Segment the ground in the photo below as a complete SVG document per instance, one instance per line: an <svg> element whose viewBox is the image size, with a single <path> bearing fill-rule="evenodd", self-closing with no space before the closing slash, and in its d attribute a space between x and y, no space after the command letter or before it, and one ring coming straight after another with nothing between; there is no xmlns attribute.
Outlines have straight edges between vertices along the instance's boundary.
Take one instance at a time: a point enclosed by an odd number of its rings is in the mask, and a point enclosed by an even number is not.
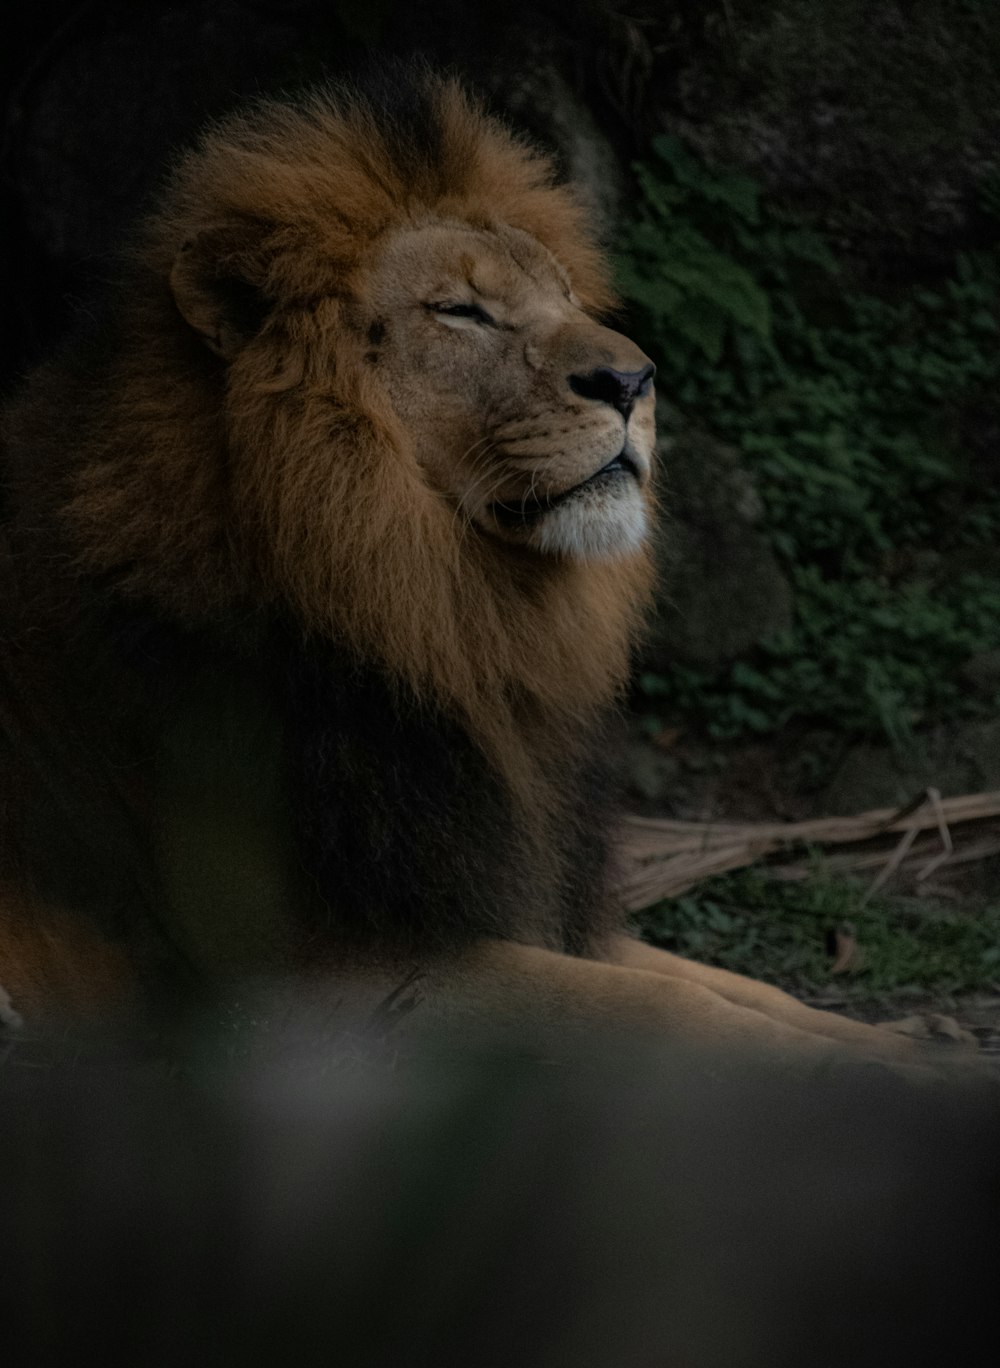
<svg viewBox="0 0 1000 1368"><path fill-rule="evenodd" d="M978 1038L982 1050L1000 1057L1000 856L942 866L919 885L911 873L894 875L874 896L869 895L878 867L844 878L820 848L798 853L798 862L812 868L807 880L775 883L766 867L709 881L640 915L639 922L648 938L680 952L778 984L813 1005L870 1021L890 1021L914 1015L945 1014ZM694 821L793 821L827 815L839 756L837 739L817 732L786 737L782 742L712 743L681 732L653 731L636 719L628 746L629 807L638 814Z"/></svg>

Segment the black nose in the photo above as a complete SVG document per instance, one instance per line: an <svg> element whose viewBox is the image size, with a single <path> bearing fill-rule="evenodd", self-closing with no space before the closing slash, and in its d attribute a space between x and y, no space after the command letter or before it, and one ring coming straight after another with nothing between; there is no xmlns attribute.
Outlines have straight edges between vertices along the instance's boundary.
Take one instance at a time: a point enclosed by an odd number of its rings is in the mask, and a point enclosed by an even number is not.
<svg viewBox="0 0 1000 1368"><path fill-rule="evenodd" d="M634 372L624 372L608 367L601 367L585 375L570 375L569 382L571 389L580 396L609 404L618 410L627 421L637 400L648 392L655 373L655 366L650 362L642 370Z"/></svg>

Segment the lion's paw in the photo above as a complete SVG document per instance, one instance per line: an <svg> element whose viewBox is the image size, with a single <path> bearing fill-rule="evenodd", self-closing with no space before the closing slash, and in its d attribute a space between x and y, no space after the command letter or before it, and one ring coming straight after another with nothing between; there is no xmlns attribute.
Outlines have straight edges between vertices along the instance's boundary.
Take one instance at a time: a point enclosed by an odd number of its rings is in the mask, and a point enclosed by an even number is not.
<svg viewBox="0 0 1000 1368"><path fill-rule="evenodd" d="M979 1043L975 1035L964 1028L951 1016L935 1013L916 1013L897 1020L879 1023L879 1029L903 1035L919 1040L930 1041L940 1044L953 1045L968 1049L979 1049Z"/></svg>
<svg viewBox="0 0 1000 1368"><path fill-rule="evenodd" d="M24 1024L20 1013L16 1010L10 997L4 988L0 984L0 1031L6 1030L11 1031L19 1030Z"/></svg>

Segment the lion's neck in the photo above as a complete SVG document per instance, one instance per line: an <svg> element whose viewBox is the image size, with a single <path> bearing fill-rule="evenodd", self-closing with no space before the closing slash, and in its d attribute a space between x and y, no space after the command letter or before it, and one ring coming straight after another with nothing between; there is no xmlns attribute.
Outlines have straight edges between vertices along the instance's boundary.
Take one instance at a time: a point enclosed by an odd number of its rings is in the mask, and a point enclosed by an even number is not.
<svg viewBox="0 0 1000 1368"><path fill-rule="evenodd" d="M651 559L646 551L602 562L575 562L542 557L494 542L460 520L446 501L427 487L417 466L370 425L354 427L352 450L332 461L329 447L300 446L275 479L273 459L261 478L254 513L269 520L265 575L278 581L306 626L348 646L364 661L378 661L416 697L457 714L474 738L511 775L522 766L523 752L536 751L545 736L559 734L566 746L578 729L611 703L627 678L630 649L652 584ZM326 492L321 505L312 494L319 487Z"/></svg>
<svg viewBox="0 0 1000 1368"><path fill-rule="evenodd" d="M546 755L568 755L617 697L627 680L631 647L651 580L645 556L603 565L541 564L486 547L466 547L460 564L421 565L425 578L401 570L398 579L386 578L378 595L355 596L335 596L332 634L354 647L363 659L378 660L415 696L456 714L473 739L517 788L545 783Z"/></svg>

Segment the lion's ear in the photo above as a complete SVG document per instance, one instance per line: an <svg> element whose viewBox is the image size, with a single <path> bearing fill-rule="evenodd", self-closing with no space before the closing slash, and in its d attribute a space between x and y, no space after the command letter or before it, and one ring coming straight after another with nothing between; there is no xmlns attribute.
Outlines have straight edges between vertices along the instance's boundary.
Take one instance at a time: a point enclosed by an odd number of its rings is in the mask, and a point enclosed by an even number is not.
<svg viewBox="0 0 1000 1368"><path fill-rule="evenodd" d="M214 353L231 361L247 342L260 331L270 309L270 303L261 287L262 272L250 253L239 249L225 230L207 229L186 242L175 259L170 276L170 285L179 313Z"/></svg>

